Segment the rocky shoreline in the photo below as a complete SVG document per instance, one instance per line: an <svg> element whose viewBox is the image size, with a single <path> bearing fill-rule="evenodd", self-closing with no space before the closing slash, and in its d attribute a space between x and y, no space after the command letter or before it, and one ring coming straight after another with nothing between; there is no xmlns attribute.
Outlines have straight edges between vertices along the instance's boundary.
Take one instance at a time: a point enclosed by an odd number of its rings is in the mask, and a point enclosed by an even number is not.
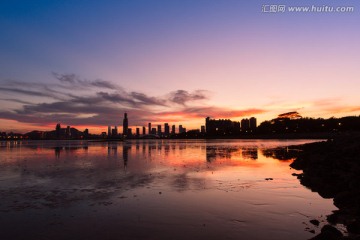
<svg viewBox="0 0 360 240"><path fill-rule="evenodd" d="M304 171L303 173L297 176L301 183L313 191L318 192L323 198L333 198L334 204L339 209L327 217L329 224L324 226L319 234L312 239L318 240L323 239L329 240L336 239L353 239L360 240L360 133L353 133L349 134L343 134L323 142L312 143L301 146L301 153L290 166L295 169ZM348 236L343 236L343 234L331 225L342 224L347 228Z"/></svg>

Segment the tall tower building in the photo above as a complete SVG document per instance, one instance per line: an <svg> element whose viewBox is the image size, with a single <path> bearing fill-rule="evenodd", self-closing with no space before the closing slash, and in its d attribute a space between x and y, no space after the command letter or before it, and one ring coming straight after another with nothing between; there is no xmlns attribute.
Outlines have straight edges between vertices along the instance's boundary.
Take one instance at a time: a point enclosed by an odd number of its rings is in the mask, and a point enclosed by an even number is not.
<svg viewBox="0 0 360 240"><path fill-rule="evenodd" d="M165 136L169 136L170 132L170 128L168 123L165 123L164 126L164 132Z"/></svg>
<svg viewBox="0 0 360 240"><path fill-rule="evenodd" d="M67 126L66 131L66 137L69 137L67 138L71 137L71 133L70 126Z"/></svg>
<svg viewBox="0 0 360 240"><path fill-rule="evenodd" d="M250 123L249 119L245 118L246 119L242 119L241 122L241 129L243 132L247 132L248 131L250 127Z"/></svg>
<svg viewBox="0 0 360 240"><path fill-rule="evenodd" d="M59 138L60 138L61 134L61 126L59 122L56 126L56 137Z"/></svg>
<svg viewBox="0 0 360 240"><path fill-rule="evenodd" d="M152 134L152 132L151 123L148 123L148 134Z"/></svg>
<svg viewBox="0 0 360 240"><path fill-rule="evenodd" d="M207 117L205 123L205 130L207 134L210 134L212 129L210 129L210 117Z"/></svg>
<svg viewBox="0 0 360 240"><path fill-rule="evenodd" d="M155 135L156 133L156 128L152 128L151 130L151 134Z"/></svg>
<svg viewBox="0 0 360 240"><path fill-rule="evenodd" d="M128 122L127 113L124 113L123 128L123 133L124 137L126 135L128 135Z"/></svg>
<svg viewBox="0 0 360 240"><path fill-rule="evenodd" d="M108 126L108 137L110 137L112 133L111 126Z"/></svg>
<svg viewBox="0 0 360 240"><path fill-rule="evenodd" d="M161 125L158 125L157 128L157 133L160 137L162 134L162 130Z"/></svg>
<svg viewBox="0 0 360 240"><path fill-rule="evenodd" d="M250 129L251 131L255 131L257 126L257 121L255 117L251 117L249 121L250 121Z"/></svg>
<svg viewBox="0 0 360 240"><path fill-rule="evenodd" d="M172 133L174 136L175 132L175 127L176 129L175 125L172 125L171 135Z"/></svg>

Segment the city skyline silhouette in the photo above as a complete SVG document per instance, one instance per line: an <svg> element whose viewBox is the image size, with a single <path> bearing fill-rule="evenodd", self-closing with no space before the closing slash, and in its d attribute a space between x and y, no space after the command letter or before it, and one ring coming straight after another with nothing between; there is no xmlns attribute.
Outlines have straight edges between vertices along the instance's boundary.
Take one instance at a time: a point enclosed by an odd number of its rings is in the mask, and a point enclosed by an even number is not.
<svg viewBox="0 0 360 240"><path fill-rule="evenodd" d="M333 6L323 0L317 2L315 7L354 7L354 12L282 12L286 6L268 5L260 1L245 2L231 1L222 3L217 1L177 2L156 0L149 2L141 0L102 3L90 2L58 3L46 1L40 3L24 1L1 1L0 6L0 30L1 62L0 83L0 130L25 133L34 129L47 130L58 122L81 129L91 129L95 133L107 132L107 126L117 124L124 111L132 116L132 126L142 126L148 122L158 124L168 122L194 129L203 124L203 119L209 116L215 119L223 118L239 121L244 118L256 117L259 122L275 118L278 114L297 111L305 117L324 118L360 115L360 97L356 90L360 88L358 64L360 53L359 43L360 35L356 30L360 17L356 12L360 3L352 1L340 6Z"/></svg>

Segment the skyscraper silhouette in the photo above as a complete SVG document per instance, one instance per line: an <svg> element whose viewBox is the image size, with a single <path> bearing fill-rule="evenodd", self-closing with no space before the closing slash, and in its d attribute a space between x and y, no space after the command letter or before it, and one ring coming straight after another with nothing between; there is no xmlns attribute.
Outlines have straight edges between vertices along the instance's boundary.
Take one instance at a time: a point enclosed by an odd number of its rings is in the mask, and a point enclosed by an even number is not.
<svg viewBox="0 0 360 240"><path fill-rule="evenodd" d="M168 123L165 123L164 126L164 134L165 136L169 136L170 134L170 128Z"/></svg>
<svg viewBox="0 0 360 240"><path fill-rule="evenodd" d="M128 122L127 113L124 113L123 128L123 134L124 136L128 135Z"/></svg>
<svg viewBox="0 0 360 240"><path fill-rule="evenodd" d="M59 122L56 126L56 137L59 138L60 138L61 134L61 126Z"/></svg>
<svg viewBox="0 0 360 240"><path fill-rule="evenodd" d="M257 121L255 117L252 117L249 119L249 123L250 129L252 132L256 130L257 125Z"/></svg>
<svg viewBox="0 0 360 240"><path fill-rule="evenodd" d="M250 129L250 120L246 118L244 119L242 119L241 122L241 131L246 132Z"/></svg>
<svg viewBox="0 0 360 240"><path fill-rule="evenodd" d="M109 138L112 134L111 126L108 126L108 136Z"/></svg>

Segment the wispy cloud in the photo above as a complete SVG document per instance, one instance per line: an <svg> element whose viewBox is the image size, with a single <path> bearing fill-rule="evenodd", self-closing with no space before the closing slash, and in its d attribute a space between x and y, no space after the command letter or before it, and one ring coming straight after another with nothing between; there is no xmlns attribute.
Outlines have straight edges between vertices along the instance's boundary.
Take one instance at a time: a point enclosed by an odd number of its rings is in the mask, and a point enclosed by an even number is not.
<svg viewBox="0 0 360 240"><path fill-rule="evenodd" d="M344 106L335 106L326 108L325 111L327 111L329 113L334 113L332 112L341 113L350 113L359 112L360 110L360 106L351 106L348 105Z"/></svg>
<svg viewBox="0 0 360 240"><path fill-rule="evenodd" d="M53 76L57 79L63 84L73 86L71 87L77 86L82 88L87 87L92 87L110 89L118 89L119 87L111 82L100 79L91 80L83 79L82 79L78 76L74 74L61 74L53 72Z"/></svg>
<svg viewBox="0 0 360 240"><path fill-rule="evenodd" d="M54 97L50 94L49 94L39 91L26 90L21 88L16 88L0 87L0 91L5 92L16 93L24 95L33 96L37 96Z"/></svg>
<svg viewBox="0 0 360 240"><path fill-rule="evenodd" d="M322 106L320 107L327 106L333 106L338 104L340 104L338 103L342 101L342 98L338 97L334 97L330 98L324 98L312 101L313 105L316 106Z"/></svg>
<svg viewBox="0 0 360 240"><path fill-rule="evenodd" d="M196 100L203 100L208 99L208 91L202 90L197 90L192 93L187 92L189 91L183 90L176 90L178 91L171 92L169 98L169 100L175 103L179 104L184 105L188 102Z"/></svg>
<svg viewBox="0 0 360 240"><path fill-rule="evenodd" d="M143 125L150 121L172 121L177 122L188 119L201 119L207 116L218 118L229 118L247 116L262 113L266 110L258 109L250 109L238 110L206 105L205 101L209 99L209 92L205 90L198 90L191 92L184 90L176 90L161 96L153 96L137 91L128 91L112 82L98 79L94 80L82 79L74 74L64 74L52 73L56 80L50 83L33 83L17 81L0 81L0 90L8 96L0 99L1 101L18 103L8 110L0 110L0 118L10 120L15 120L19 122L41 125L47 125L59 122L71 125L82 125L103 126L120 124L121 119L124 112L128 112L131 117L131 125ZM28 100L29 97L35 97L35 100ZM195 108L193 103L196 103Z"/></svg>
<svg viewBox="0 0 360 240"><path fill-rule="evenodd" d="M32 104L30 102L17 99L3 98L1 98L0 101L5 101L18 103L23 104Z"/></svg>
<svg viewBox="0 0 360 240"><path fill-rule="evenodd" d="M139 104L150 105L167 106L166 101L165 99L161 99L161 98L147 96L146 94L137 92L131 92L130 94L132 98L134 98L137 103Z"/></svg>
<svg viewBox="0 0 360 240"><path fill-rule="evenodd" d="M167 111L156 114L156 116L163 117L180 116L186 118L204 118L210 116L208 117L215 118L233 118L251 116L258 114L260 114L266 112L266 110L264 109L255 109L255 108L240 110L236 110L227 108L223 108L212 106L207 106L203 107L186 107L182 109L179 111Z"/></svg>
<svg viewBox="0 0 360 240"><path fill-rule="evenodd" d="M110 102L117 103L135 105L135 101L127 96L128 95L125 95L117 93L99 92L98 91L97 96L98 96L102 99Z"/></svg>

